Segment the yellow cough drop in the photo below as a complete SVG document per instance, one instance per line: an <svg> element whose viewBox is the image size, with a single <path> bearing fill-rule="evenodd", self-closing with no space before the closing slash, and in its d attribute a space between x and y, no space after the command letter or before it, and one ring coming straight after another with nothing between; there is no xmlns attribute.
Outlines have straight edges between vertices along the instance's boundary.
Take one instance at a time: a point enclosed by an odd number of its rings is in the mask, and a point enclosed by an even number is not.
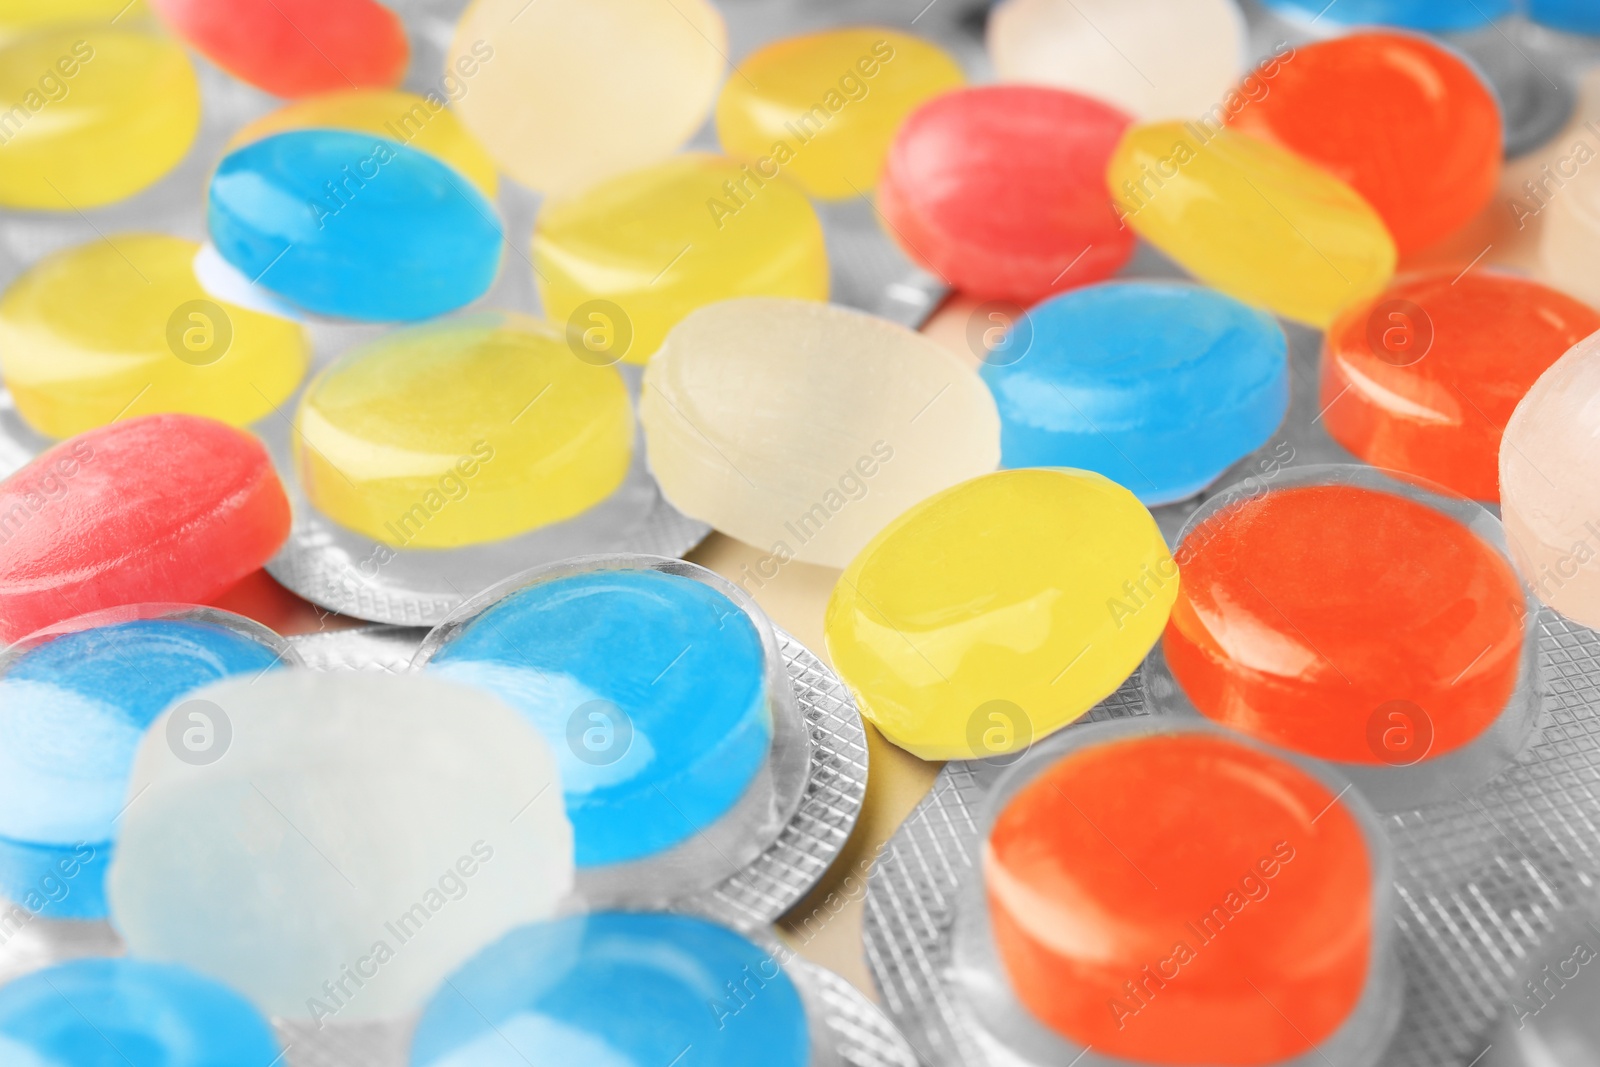
<svg viewBox="0 0 1600 1067"><path fill-rule="evenodd" d="M0 301L0 371L22 418L39 433L62 439L125 417L159 413L194 413L242 427L266 416L291 395L306 373L311 345L302 327L288 320L215 300L200 286L192 265L200 246L180 238L149 234L115 234L47 256L18 278Z"/></svg>
<svg viewBox="0 0 1600 1067"><path fill-rule="evenodd" d="M1212 130L1193 123L1170 122L1133 127L1123 138L1108 167L1107 183L1121 215L1135 231L1203 282L1245 302L1322 329L1340 309L1381 289L1395 271L1395 243L1375 210L1348 185L1288 152L1232 130Z"/></svg>
<svg viewBox="0 0 1600 1067"><path fill-rule="evenodd" d="M739 296L775 296L824 301L829 293L829 268L820 221L806 196L775 169L760 173L753 164L709 154L689 154L613 179L574 197L552 199L539 212L532 241L533 261L547 318L581 333L595 327L614 327L609 349L592 353L597 362L609 357L644 364L660 346L668 330L689 313L710 303Z"/></svg>
<svg viewBox="0 0 1600 1067"><path fill-rule="evenodd" d="M724 86L716 107L716 126L725 152L755 162L787 158L781 170L815 197L843 200L869 192L875 184L892 138L906 116L924 101L965 84L960 65L944 50L917 37L878 27L860 27L825 31L775 42L749 56Z"/></svg>
<svg viewBox="0 0 1600 1067"><path fill-rule="evenodd" d="M539 321L511 314L485 313L397 331L343 356L309 384L297 414L296 465L307 497L316 508L341 525L394 547L447 548L504 539L575 516L605 499L621 484L630 464L635 428L626 388L617 369L577 359L562 336Z"/></svg>
<svg viewBox="0 0 1600 1067"><path fill-rule="evenodd" d="M190 61L179 45L150 31L86 25L29 35L0 49L0 206L67 212L113 203L135 194L168 173L186 154L198 129L200 110L198 83Z"/></svg>
<svg viewBox="0 0 1600 1067"><path fill-rule="evenodd" d="M1179 586L1178 570L1149 511L1128 490L1097 474L1071 469L1020 469L987 474L944 491L913 507L884 529L846 568L829 601L824 632L832 661L859 701L863 713L890 741L927 760L986 758L1014 752L1079 718L1128 679L1163 631Z"/></svg>

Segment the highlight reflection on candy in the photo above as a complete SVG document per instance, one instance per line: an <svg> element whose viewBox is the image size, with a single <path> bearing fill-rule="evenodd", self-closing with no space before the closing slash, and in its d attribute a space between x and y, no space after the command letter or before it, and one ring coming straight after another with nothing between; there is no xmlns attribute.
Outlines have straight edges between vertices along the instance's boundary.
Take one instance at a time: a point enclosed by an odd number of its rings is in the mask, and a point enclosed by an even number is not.
<svg viewBox="0 0 1600 1067"><path fill-rule="evenodd" d="M1234 0L1189 0L1177 5L1155 0L1006 0L992 8L986 30L987 50L1002 81L1047 85L1093 96L1143 120L1199 117L1222 99L1245 65L1246 28L1243 15ZM1143 72L1160 72L1147 78Z"/></svg>
<svg viewBox="0 0 1600 1067"><path fill-rule="evenodd" d="M550 198L540 209L532 239L532 259L545 315L582 339L593 362L649 362L672 327L694 310L717 301L744 296L775 296L821 301L828 299L830 270L820 222L807 197L784 177L776 159L745 162L696 152L613 178L572 196Z"/></svg>
<svg viewBox="0 0 1600 1067"><path fill-rule="evenodd" d="M994 469L1000 454L995 404L979 378L952 353L905 328L854 310L806 301L748 298L705 307L678 324L646 371L640 410L651 466L665 496L680 510L769 553L757 566L764 571L793 559L841 567L899 513L941 489Z"/></svg>
<svg viewBox="0 0 1600 1067"><path fill-rule="evenodd" d="M542 192L572 191L668 156L687 142L706 117L722 80L729 43L723 18L709 0L538 0L473 0L460 19L446 65L471 83L455 105L464 123L478 136L504 172L522 184Z"/></svg>
<svg viewBox="0 0 1600 1067"><path fill-rule="evenodd" d="M199 245L181 238L152 234L115 234L41 258L9 287L0 301L0 368L19 414L35 431L62 439L124 417L163 412L195 413L242 427L268 415L297 389L310 359L310 341L300 324L211 298L196 277L194 264Z"/></svg>
<svg viewBox="0 0 1600 1067"><path fill-rule="evenodd" d="M393 547L445 548L505 539L576 515L609 496L627 474L635 431L626 387L614 367L592 365L575 358L564 339L539 321L512 314L486 313L396 331L343 356L313 379L301 399L293 442L300 479L310 502L335 522Z"/></svg>
<svg viewBox="0 0 1600 1067"><path fill-rule="evenodd" d="M404 76L411 52L401 17L377 0L149 0L171 28L212 61L236 77L280 97L296 97L351 88L385 88L397 85Z"/></svg>
<svg viewBox="0 0 1600 1067"><path fill-rule="evenodd" d="M390 1019L414 1010L447 974L483 946L520 924L550 917L573 883L571 831L561 805L561 786L549 747L518 714L487 693L426 676L293 669L226 681L196 691L167 714L176 717L197 705L229 732L224 756L199 765L167 741L168 719L155 722L137 753L118 849L108 880L113 921L133 954L180 962L231 983L269 1014L320 1023ZM366 976L359 987L339 979L348 972Z"/></svg>
<svg viewBox="0 0 1600 1067"><path fill-rule="evenodd" d="M1503 141L1499 100L1474 67L1454 53L1418 35L1389 32L1362 32L1295 48L1292 58L1280 64L1265 93L1248 101L1228 118L1231 127L1281 146L1326 169L1364 197L1381 216L1402 255L1437 242L1465 225L1489 203L1499 183Z"/></svg>
<svg viewBox="0 0 1600 1067"><path fill-rule="evenodd" d="M834 29L777 41L744 58L737 75L726 82L716 105L717 131L725 152L748 160L785 154L784 172L814 196L842 200L868 193L876 183L889 143L906 115L929 98L961 86L965 80L958 62L944 50L923 39L878 26Z"/></svg>
<svg viewBox="0 0 1600 1067"><path fill-rule="evenodd" d="M1073 467L1096 471L1129 488L1148 506L1169 503L1198 494L1235 462L1265 443L1282 421L1290 403L1287 338L1272 317L1203 287L1159 282L1128 282L1096 285L1062 294L1032 308L1019 326L1018 355L992 350L981 373L996 398L1002 421L1002 462L1005 467Z"/></svg>
<svg viewBox="0 0 1600 1067"><path fill-rule="evenodd" d="M69 890L50 914L94 919L106 915L100 870L112 852L136 748L145 728L167 707L187 693L233 674L255 677L280 665L287 652L279 638L242 619L206 609L148 605L93 613L31 636L0 655L0 734L9 740L0 750L0 842L0 892L14 900L43 881L38 865L23 861L30 851L95 860L101 867L60 874ZM198 759L207 758L214 723L181 723L185 731L199 726L201 733L180 735Z"/></svg>
<svg viewBox="0 0 1600 1067"><path fill-rule="evenodd" d="M983 86L946 94L915 110L894 137L877 196L886 230L908 256L961 291L980 297L1030 303L1056 291L1098 280L1117 271L1132 254L1135 235L1120 223L1105 194L1105 166L1129 122L1128 116L1101 102L1061 90L1032 86Z"/></svg>
<svg viewBox="0 0 1600 1067"><path fill-rule="evenodd" d="M276 134L233 150L222 160L211 180L206 218L210 235L221 256L252 281L311 312L366 321L416 321L454 310L484 295L496 276L502 251L502 229L493 206L476 186L435 156L382 136L345 130L307 129Z"/></svg>
<svg viewBox="0 0 1600 1067"><path fill-rule="evenodd" d="M1511 274L1475 270L1462 275L1453 270L1404 278L1371 299L1344 311L1328 332L1322 362L1320 403L1325 428L1337 441L1374 466L1418 476L1480 501L1499 501L1498 473L1503 428L1536 380L1572 346L1600 329L1600 313L1553 289Z"/></svg>
<svg viewBox="0 0 1600 1067"><path fill-rule="evenodd" d="M1368 980L1376 925L1375 868L1362 827L1339 795L1302 769L1268 752L1215 733L1193 731L1113 738L1081 747L1048 766L1004 803L984 845L983 868L995 944L1011 988L1033 1016L1066 1039L1118 1060L1146 1063L1268 1065L1304 1057L1333 1035L1355 1011Z"/></svg>
<svg viewBox="0 0 1600 1067"><path fill-rule="evenodd" d="M890 741L924 759L972 759L1014 752L1080 717L1124 681L1156 642L1178 590L1178 572L1152 516L1128 490L1095 473L1065 469L1027 469L993 473L962 483L912 507L881 532L847 567L829 601L824 631L832 660L868 718Z"/></svg>
<svg viewBox="0 0 1600 1067"><path fill-rule="evenodd" d="M1377 213L1356 191L1296 155L1233 130L1192 123L1165 123L1132 128L1116 149L1105 178L1127 225L1202 281L1244 302L1322 329L1341 308L1382 288L1393 272L1397 255L1394 242Z"/></svg>
<svg viewBox="0 0 1600 1067"><path fill-rule="evenodd" d="M1162 645L1167 667L1201 715L1270 743L1322 759L1373 766L1394 763L1389 750L1373 741L1373 724L1398 708L1427 734L1427 745L1408 762L1445 756L1477 740L1505 711L1517 684L1523 656L1523 592L1516 576L1499 551L1463 522L1426 502L1362 484L1331 480L1322 484L1281 484L1260 494L1231 496L1187 533L1177 550L1184 578Z"/></svg>
<svg viewBox="0 0 1600 1067"><path fill-rule="evenodd" d="M434 675L492 691L525 716L550 743L559 760L579 868L639 860L664 851L701 832L729 812L750 787L771 748L774 726L761 637L747 616L722 592L693 578L649 569L616 569L573 574L540 582L510 594L453 632L427 663Z"/></svg>
<svg viewBox="0 0 1600 1067"><path fill-rule="evenodd" d="M66 618L114 606L154 601L206 603L266 562L286 540L289 528L289 504L263 446L255 438L219 422L185 414L147 416L113 423L64 442L47 451L0 483L0 640L10 641Z"/></svg>
<svg viewBox="0 0 1600 1067"><path fill-rule="evenodd" d="M194 140L200 121L199 89L194 70L179 44L148 30L82 24L27 36L0 47L0 111L7 119L0 127L0 207L70 213L123 200L157 181L178 164Z"/></svg>

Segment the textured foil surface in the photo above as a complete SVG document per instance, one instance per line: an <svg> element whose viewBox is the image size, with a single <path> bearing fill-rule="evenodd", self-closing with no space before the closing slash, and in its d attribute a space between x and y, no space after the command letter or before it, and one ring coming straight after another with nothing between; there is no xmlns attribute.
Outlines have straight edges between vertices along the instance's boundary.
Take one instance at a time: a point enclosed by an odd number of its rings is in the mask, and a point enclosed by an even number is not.
<svg viewBox="0 0 1600 1067"><path fill-rule="evenodd" d="M1382 819L1396 854L1400 954L1406 982L1404 1018L1383 1063L1408 1067L1467 1067L1488 1051L1497 1021L1524 995L1520 985L1529 968L1549 953L1542 945L1562 915L1591 897L1600 874L1600 634L1544 610L1539 626L1545 720L1541 735L1517 764L1471 796ZM1000 768L973 760L946 765L931 792L896 833L870 877L866 905L866 956L887 1010L928 1067L999 1065L977 1043L971 1016L953 996L947 978L954 907L963 881L974 875L979 846L976 812ZM1081 721L1098 721L1147 713L1137 675Z"/></svg>

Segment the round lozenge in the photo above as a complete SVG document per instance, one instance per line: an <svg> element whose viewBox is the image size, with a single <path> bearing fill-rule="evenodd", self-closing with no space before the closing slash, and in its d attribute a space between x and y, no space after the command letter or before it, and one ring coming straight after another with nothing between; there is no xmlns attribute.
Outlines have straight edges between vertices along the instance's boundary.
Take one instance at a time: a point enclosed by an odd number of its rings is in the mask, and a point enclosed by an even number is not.
<svg viewBox="0 0 1600 1067"><path fill-rule="evenodd" d="M796 983L769 952L736 933L700 918L680 915L600 912L519 928L482 951L450 977L424 1009L411 1046L410 1067L436 1067L489 1061L511 1051L517 1062L532 1065L591 1063L630 1067L678 1061L698 1067L742 1067L754 1063L783 1067L805 1067L812 1062L806 1007Z"/></svg>
<svg viewBox="0 0 1600 1067"><path fill-rule="evenodd" d="M1058 89L1036 86L998 85L968 88L936 98L911 114L894 138L880 183L878 202L885 229L906 255L956 288L977 297L1030 304L1052 293L1104 278L1118 271L1133 253L1134 236L1118 219L1104 188L1105 167L1131 119L1101 101Z"/></svg>
<svg viewBox="0 0 1600 1067"><path fill-rule="evenodd" d="M751 298L722 302L693 313L675 328L645 373L640 410L652 471L673 506L767 553L754 567L762 582L790 559L841 567L902 510L964 479L993 470L999 459L999 428L993 400L977 375L954 354L906 328L847 308L804 301Z"/></svg>
<svg viewBox="0 0 1600 1067"><path fill-rule="evenodd" d="M310 339L296 322L211 298L198 279L193 265L200 246L181 238L152 234L116 234L46 256L23 273L0 298L0 367L18 412L34 430L61 439L130 416L166 412L202 415L243 427L272 413L300 384L310 359Z"/></svg>
<svg viewBox="0 0 1600 1067"><path fill-rule="evenodd" d="M739 63L739 74L726 81L716 106L716 126L726 153L779 169L811 194L826 199L848 199L872 191L891 140L908 113L930 98L959 87L966 81L956 60L943 49L916 36L881 27L849 27L783 39L759 49Z"/></svg>
<svg viewBox="0 0 1600 1067"><path fill-rule="evenodd" d="M549 742L558 759L579 868L633 861L654 855L702 832L726 814L746 792L771 750L774 726L761 634L742 609L713 586L683 575L643 568L598 570L552 578L512 592L454 630L426 663L431 673L495 693L524 715Z"/></svg>
<svg viewBox="0 0 1600 1067"><path fill-rule="evenodd" d="M566 0L474 0L460 17L446 66L460 74L466 86L454 107L506 174L527 187L546 193L574 191L669 156L689 140L705 119L722 82L728 51L727 29L721 14L709 0Z"/></svg>
<svg viewBox="0 0 1600 1067"><path fill-rule="evenodd" d="M1162 123L1132 128L1117 146L1105 178L1126 224L1201 281L1244 302L1322 329L1340 309L1381 289L1394 272L1396 247L1380 216L1360 194L1320 168L1283 149L1238 132L1201 123Z"/></svg>
<svg viewBox="0 0 1600 1067"><path fill-rule="evenodd" d="M0 114L7 116L0 128L0 207L72 213L121 201L148 187L173 169L188 152L200 124L200 97L195 71L180 45L150 30L87 24L30 34L0 47Z"/></svg>
<svg viewBox="0 0 1600 1067"><path fill-rule="evenodd" d="M1096 471L1131 489L1148 506L1168 503L1196 495L1238 460L1264 444L1282 422L1289 405L1288 345L1283 331L1271 317L1207 288L1163 282L1125 282L1091 286L1061 294L1029 310L1025 319L1026 347L1019 355L1001 348L990 352L980 373L995 396L1002 420L1002 464L1006 467L1073 467Z"/></svg>
<svg viewBox="0 0 1600 1067"><path fill-rule="evenodd" d="M1494 92L1475 68L1455 52L1416 34L1366 31L1297 47L1290 60L1280 63L1265 92L1250 98L1228 118L1230 127L1274 143L1324 168L1360 194L1380 215L1402 255L1422 249L1462 228L1488 205L1499 183L1503 150L1501 108Z"/></svg>
<svg viewBox="0 0 1600 1067"><path fill-rule="evenodd" d="M952 487L910 508L874 538L846 568L829 601L824 630L832 662L855 694L864 714L890 741L925 759L972 759L1012 753L1079 718L1125 681L1157 640L1178 591L1178 572L1152 516L1130 491L1097 474L1062 468L995 472Z"/></svg>
<svg viewBox="0 0 1600 1067"><path fill-rule="evenodd" d="M1342 313L1328 331L1322 358L1320 397L1324 425L1333 438L1369 464L1436 482L1464 496L1493 503L1499 500L1498 474L1502 435L1517 405L1545 371L1578 342L1600 329L1600 313L1564 294L1533 281L1505 273L1475 270L1462 275L1453 270L1407 277Z"/></svg>
<svg viewBox="0 0 1600 1067"><path fill-rule="evenodd" d="M1144 120L1199 117L1222 99L1245 65L1246 29L1243 14L1234 0L1189 0L1178 6L1157 0L1006 0L992 8L986 27L987 50L1001 81L1055 86L1100 99Z"/></svg>
<svg viewBox="0 0 1600 1067"><path fill-rule="evenodd" d="M565 323L570 335L585 348L580 357L596 363L649 362L670 329L692 311L717 301L746 296L788 297L820 301L829 297L829 266L820 221L806 196L777 169L709 154L688 154L611 179L572 196L551 198L540 209L532 239L532 256L544 312L553 323Z"/></svg>
<svg viewBox="0 0 1600 1067"><path fill-rule="evenodd" d="M1037 1020L1067 1040L1118 1060L1157 1064L1268 1065L1311 1055L1355 1013L1369 978L1379 915L1373 893L1381 887L1363 826L1335 791L1289 761L1215 732L1174 732L1096 740L1051 763L1004 801L984 844L982 868L994 944L1011 990Z"/></svg>
<svg viewBox="0 0 1600 1067"><path fill-rule="evenodd" d="M347 354L320 373L305 390L296 418L295 464L310 503L335 522L393 547L448 548L503 539L575 516L606 498L620 485L629 467L635 430L626 387L615 367L593 365L575 358L562 338L539 321L506 313L485 313L396 331Z"/></svg>
<svg viewBox="0 0 1600 1067"><path fill-rule="evenodd" d="M1201 715L1267 742L1323 759L1373 767L1407 765L1459 751L1483 735L1508 707L1518 683L1524 651L1524 594L1517 577L1498 549L1460 519L1418 498L1354 482L1331 480L1285 485L1223 497L1215 511L1198 516L1177 549L1184 579L1161 645L1167 668ZM1390 720L1414 731L1416 744L1385 737Z"/></svg>

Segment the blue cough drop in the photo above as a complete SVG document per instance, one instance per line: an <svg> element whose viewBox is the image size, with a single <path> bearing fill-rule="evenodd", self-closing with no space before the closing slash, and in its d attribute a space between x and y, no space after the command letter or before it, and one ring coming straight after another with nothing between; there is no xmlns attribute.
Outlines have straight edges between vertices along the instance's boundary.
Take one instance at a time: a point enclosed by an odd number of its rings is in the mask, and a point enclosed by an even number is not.
<svg viewBox="0 0 1600 1067"><path fill-rule="evenodd" d="M210 183L207 226L220 255L249 279L313 313L365 321L412 321L430 318L464 306L484 294L495 280L503 243L503 230L493 207L471 182L436 157L375 135L337 130L310 129L273 135L235 150L223 159Z"/></svg>

